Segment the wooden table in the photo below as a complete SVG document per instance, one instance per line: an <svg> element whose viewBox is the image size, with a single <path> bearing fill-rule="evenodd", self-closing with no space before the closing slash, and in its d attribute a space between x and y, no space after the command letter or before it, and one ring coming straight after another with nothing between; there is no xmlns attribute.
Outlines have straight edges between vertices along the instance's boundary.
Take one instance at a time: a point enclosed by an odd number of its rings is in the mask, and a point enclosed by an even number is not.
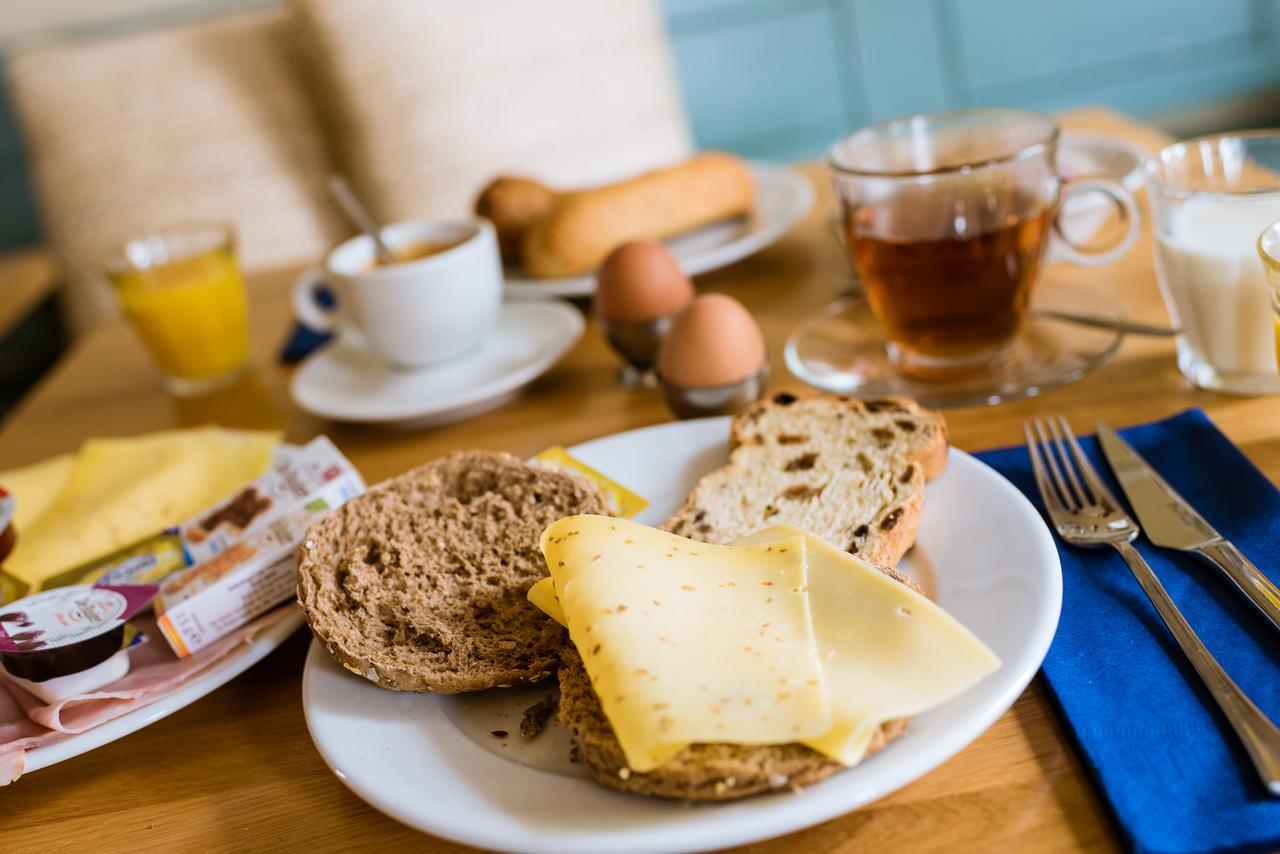
<svg viewBox="0 0 1280 854"><path fill-rule="evenodd" d="M418 834L363 804L325 767L307 735L300 699L300 679L309 637L301 631L262 663L203 700L119 742L22 779L0 794L6 845L12 849L95 850L124 844L136 849L334 849L458 851L457 845ZM416 433L327 424L299 412L287 398L288 373L274 359L289 323L289 274L262 276L253 281L254 372L236 387L202 400L180 401L164 395L153 364L123 324L110 325L81 342L0 431L0 469L71 449L90 435L119 435L212 422L241 427L283 427L294 441L325 431L355 462L372 483L454 449L479 446L528 455L552 443L568 444L670 419L656 393L626 392L614 386L615 361L594 324L568 358L511 404L472 421ZM750 847L752 851L1112 850L1117 844L1103 806L1092 791L1038 679L995 725L963 752L918 782L849 815L792 836ZM969 451L1019 442L1021 419L1036 412L1064 411L1083 426L1099 416L1117 426L1166 416L1189 406L1204 406L1217 422L1274 481L1280 473L1280 407L1276 400L1226 397L1190 389L1176 370L1171 341L1129 338L1111 363L1081 381L1030 400L1001 406L947 412L954 444ZM827 227L833 202L820 167L811 167L819 204L790 237L750 260L698 278L701 290L723 290L739 298L757 315L774 354L774 387L798 384L781 363L782 342L797 320L828 301L847 263ZM1045 275L1048 282L1103 282L1134 319L1167 322L1154 279L1149 229L1129 256L1103 271L1054 266ZM1163 143L1162 134L1110 113L1092 109L1063 116L1067 128L1118 132L1152 149Z"/></svg>

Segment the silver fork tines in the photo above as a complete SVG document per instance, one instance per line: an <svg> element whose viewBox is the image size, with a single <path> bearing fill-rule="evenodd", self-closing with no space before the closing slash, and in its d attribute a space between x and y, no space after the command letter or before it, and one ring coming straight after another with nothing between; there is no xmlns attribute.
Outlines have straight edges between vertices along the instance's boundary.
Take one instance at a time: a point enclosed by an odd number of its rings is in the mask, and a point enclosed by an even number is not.
<svg viewBox="0 0 1280 854"><path fill-rule="evenodd" d="M1037 486L1058 535L1071 544L1088 547L1112 546L1120 554L1240 739L1269 793L1280 796L1280 731L1245 695L1218 664L1184 618L1153 571L1131 543L1141 532L1100 478L1065 419L1061 415L1024 422L1024 432Z"/></svg>
<svg viewBox="0 0 1280 854"><path fill-rule="evenodd" d="M1139 528L1127 515L1099 477L1064 418L1058 416L1049 418L1047 432L1044 420L1037 418L1023 425L1038 487L1060 536L1071 542L1088 539L1080 545L1102 545L1117 542L1130 542L1139 534ZM1033 424L1036 438L1031 434Z"/></svg>

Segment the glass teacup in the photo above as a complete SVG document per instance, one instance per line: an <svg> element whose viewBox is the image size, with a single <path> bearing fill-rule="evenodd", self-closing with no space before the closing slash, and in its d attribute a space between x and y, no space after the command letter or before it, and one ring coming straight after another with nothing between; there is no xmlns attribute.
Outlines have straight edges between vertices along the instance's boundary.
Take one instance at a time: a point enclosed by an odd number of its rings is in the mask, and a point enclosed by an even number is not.
<svg viewBox="0 0 1280 854"><path fill-rule="evenodd" d="M842 211L845 242L865 288L871 310L884 329L889 356L902 373L923 378L942 378L961 373L996 371L1021 326L1052 234L1057 236L1057 256L1077 264L1107 264L1127 250L1136 236L1139 216L1132 194L1113 181L1091 178L1061 181L1055 161L1059 130L1054 121L1034 113L1003 109L969 109L914 116L861 129L835 143L828 157ZM1067 196L1099 191L1114 203L1125 232L1108 246L1088 247L1073 244L1058 225L1061 203Z"/></svg>

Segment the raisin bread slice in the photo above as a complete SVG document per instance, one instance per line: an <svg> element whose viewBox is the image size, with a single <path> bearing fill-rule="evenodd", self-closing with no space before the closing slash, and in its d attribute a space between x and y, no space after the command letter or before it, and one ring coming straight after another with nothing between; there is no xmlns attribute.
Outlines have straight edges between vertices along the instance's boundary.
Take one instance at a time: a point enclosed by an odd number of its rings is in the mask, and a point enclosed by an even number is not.
<svg viewBox="0 0 1280 854"><path fill-rule="evenodd" d="M920 518L926 481L940 474L946 460L948 445L943 417L906 398L891 397L866 400L831 394L796 395L783 391L746 409L732 421L730 462L700 479L679 511L663 524L664 529L700 541L724 544L773 524L791 524L878 565L893 567L913 544Z"/></svg>

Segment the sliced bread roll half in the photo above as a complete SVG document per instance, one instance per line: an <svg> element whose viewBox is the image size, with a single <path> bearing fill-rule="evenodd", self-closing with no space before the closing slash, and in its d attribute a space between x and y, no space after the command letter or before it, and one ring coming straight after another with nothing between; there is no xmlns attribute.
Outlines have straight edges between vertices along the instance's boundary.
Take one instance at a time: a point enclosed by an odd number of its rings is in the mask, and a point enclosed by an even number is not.
<svg viewBox="0 0 1280 854"><path fill-rule="evenodd" d="M528 588L547 573L539 542L544 527L564 516L582 513L608 514L607 502L594 485L579 476L526 463L509 454L467 450L452 454L382 483L327 516L308 531L299 554L298 599L313 633L339 662L386 688L407 691L465 692L545 679L556 670L563 629L526 600Z"/></svg>
<svg viewBox="0 0 1280 854"><path fill-rule="evenodd" d="M662 525L665 529L695 540L724 544L773 524L792 524L866 560L884 566L895 566L916 540L926 481L941 473L949 450L943 417L906 398L892 397L865 400L832 394L796 395L783 391L744 410L732 420L730 461L701 479L679 510Z"/></svg>
<svg viewBox="0 0 1280 854"><path fill-rule="evenodd" d="M587 770L599 783L612 788L644 795L690 800L726 800L812 784L840 770L844 767L806 746L796 743L756 746L724 744L693 744L654 770L642 773L631 771L575 647L567 641L561 651L559 719L572 736ZM896 719L884 723L873 739L867 755L879 750L906 731L908 719Z"/></svg>

